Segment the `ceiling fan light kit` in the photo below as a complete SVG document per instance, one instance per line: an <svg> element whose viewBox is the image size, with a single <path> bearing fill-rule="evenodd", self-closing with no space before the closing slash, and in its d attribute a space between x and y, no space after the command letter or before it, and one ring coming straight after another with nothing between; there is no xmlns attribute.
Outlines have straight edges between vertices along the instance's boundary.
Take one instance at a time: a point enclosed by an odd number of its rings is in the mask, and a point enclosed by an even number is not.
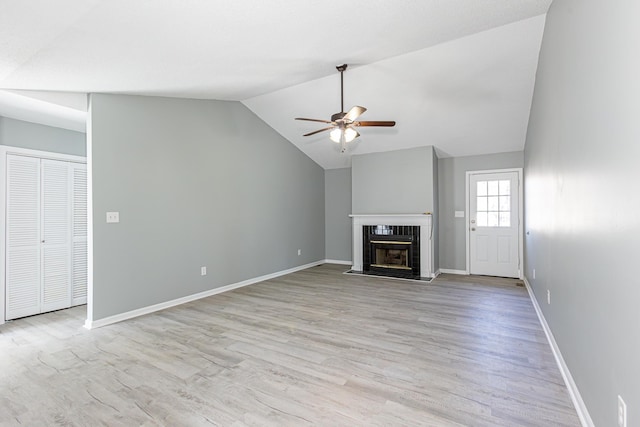
<svg viewBox="0 0 640 427"><path fill-rule="evenodd" d="M395 126L395 121L356 121L356 119L366 111L366 108L359 106L352 107L348 112L344 112L344 83L343 74L347 67L347 63L336 67L340 73L341 81L341 111L332 115L330 120L303 118L295 118L299 120L317 122L329 124L330 126L302 135L309 136L325 131L330 130L330 138L333 142L341 144L341 153L345 152L348 144L361 135L353 127L366 127L370 126L383 127L391 127Z"/></svg>
<svg viewBox="0 0 640 427"><path fill-rule="evenodd" d="M352 141L359 136L359 133L352 128L348 127L344 129L338 128L333 129L330 133L330 138L333 142L337 143L341 143L344 138L344 142L348 143Z"/></svg>

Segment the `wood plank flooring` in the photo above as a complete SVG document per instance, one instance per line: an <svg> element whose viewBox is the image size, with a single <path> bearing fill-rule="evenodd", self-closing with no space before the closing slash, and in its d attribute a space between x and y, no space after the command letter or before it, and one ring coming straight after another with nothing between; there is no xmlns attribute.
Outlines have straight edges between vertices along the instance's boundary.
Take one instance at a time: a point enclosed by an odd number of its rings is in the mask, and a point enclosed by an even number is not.
<svg viewBox="0 0 640 427"><path fill-rule="evenodd" d="M23 319L0 326L0 426L158 426L268 426L309 425L346 426L580 426L579 421L525 289L512 280L444 275L429 284L342 274L346 266L324 265L91 331L83 330L84 306Z"/></svg>

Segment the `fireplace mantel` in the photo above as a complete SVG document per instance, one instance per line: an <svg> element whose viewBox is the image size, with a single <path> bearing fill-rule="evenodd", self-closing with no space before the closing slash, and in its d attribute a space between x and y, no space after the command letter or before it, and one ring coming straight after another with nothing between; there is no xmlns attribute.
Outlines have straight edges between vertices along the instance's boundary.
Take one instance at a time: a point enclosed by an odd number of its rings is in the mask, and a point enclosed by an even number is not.
<svg viewBox="0 0 640 427"><path fill-rule="evenodd" d="M363 226L368 225L395 225L420 226L420 276L427 278L435 277L433 269L434 265L433 230L432 214L350 214L353 222L353 264L352 269L355 271L362 271L363 267Z"/></svg>

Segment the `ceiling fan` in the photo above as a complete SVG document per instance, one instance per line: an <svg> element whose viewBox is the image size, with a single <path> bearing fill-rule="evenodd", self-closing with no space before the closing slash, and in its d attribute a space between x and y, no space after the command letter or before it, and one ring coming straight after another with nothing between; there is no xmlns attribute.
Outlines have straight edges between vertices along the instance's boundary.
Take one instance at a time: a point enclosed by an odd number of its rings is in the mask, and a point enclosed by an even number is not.
<svg viewBox="0 0 640 427"><path fill-rule="evenodd" d="M330 130L330 139L335 142L341 144L341 152L346 152L346 144L352 141L360 135L355 128L360 127L374 126L379 127L393 127L397 123L394 121L357 121L356 119L366 111L366 108L359 106L352 107L348 112L344 112L344 101L343 74L347 67L347 63L336 67L340 73L341 93L341 111L332 115L331 120L327 120L306 118L295 118L295 120L299 120L317 122L329 124L330 126L302 135L309 136L322 132Z"/></svg>

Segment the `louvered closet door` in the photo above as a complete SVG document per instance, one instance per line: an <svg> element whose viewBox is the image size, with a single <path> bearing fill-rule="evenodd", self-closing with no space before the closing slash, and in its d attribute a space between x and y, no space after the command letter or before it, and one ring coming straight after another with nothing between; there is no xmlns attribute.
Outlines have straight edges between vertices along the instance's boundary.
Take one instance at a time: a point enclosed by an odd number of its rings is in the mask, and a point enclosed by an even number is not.
<svg viewBox="0 0 640 427"><path fill-rule="evenodd" d="M39 313L41 309L41 294L40 217L40 159L20 156L7 155L6 246L6 311L5 316L7 320Z"/></svg>
<svg viewBox="0 0 640 427"><path fill-rule="evenodd" d="M86 165L83 164L71 163L72 185L72 259L71 263L72 267L72 305L76 305L85 304L87 300L87 207L87 178Z"/></svg>
<svg viewBox="0 0 640 427"><path fill-rule="evenodd" d="M71 264L70 199L71 187L69 162L42 159L41 164L42 215L42 312L66 308L71 305Z"/></svg>

